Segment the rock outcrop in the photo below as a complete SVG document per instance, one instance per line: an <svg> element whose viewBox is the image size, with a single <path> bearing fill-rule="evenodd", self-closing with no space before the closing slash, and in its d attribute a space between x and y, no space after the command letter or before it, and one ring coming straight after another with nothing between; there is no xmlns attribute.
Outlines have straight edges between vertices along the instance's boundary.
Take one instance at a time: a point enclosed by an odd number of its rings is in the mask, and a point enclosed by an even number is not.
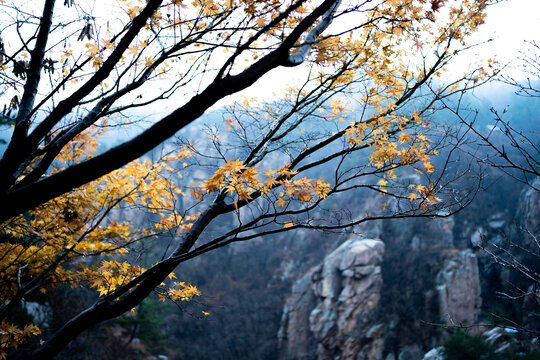
<svg viewBox="0 0 540 360"><path fill-rule="evenodd" d="M353 239L347 241L325 257L322 263L308 271L303 277L295 282L284 309L279 337L281 359L384 359L421 360L427 346L436 344L436 334L429 335L429 327L420 325L420 320L458 325L469 325L478 321L482 304L479 272L477 258L471 249L459 251L452 246L453 239L452 234L453 223L450 218L426 223L419 222L414 229L406 228L399 232L399 222L386 225L381 233L389 242L384 261L387 271L381 272L385 247L382 241ZM408 324L415 324L422 328L412 329ZM402 312L395 312L398 305L403 307ZM397 341L391 339L398 336Z"/></svg>
<svg viewBox="0 0 540 360"><path fill-rule="evenodd" d="M280 339L281 354L283 359L306 359L310 358L327 359L382 359L384 324L376 324L382 279L380 266L385 248L384 243L379 240L370 240L350 239L324 258L323 262L311 270L294 284L292 293L286 302L279 335Z"/></svg>
<svg viewBox="0 0 540 360"><path fill-rule="evenodd" d="M527 294L523 300L522 312L523 316L522 321L523 326L528 329L540 329L540 290L535 285L531 285L527 290Z"/></svg>
<svg viewBox="0 0 540 360"><path fill-rule="evenodd" d="M482 301L477 258L471 250L467 249L460 252L446 261L444 267L438 274L436 280L439 299L439 309L442 320L447 324L456 326L463 325L467 326L476 323L480 313Z"/></svg>
<svg viewBox="0 0 540 360"><path fill-rule="evenodd" d="M441 347L437 347L439 348L434 348L427 352L422 359L423 360L445 360L443 353L443 348Z"/></svg>
<svg viewBox="0 0 540 360"><path fill-rule="evenodd" d="M519 206L516 212L516 219L518 219L521 230L526 230L527 233L534 234L540 234L540 177L538 177L532 182L531 186L525 188L520 195L519 202Z"/></svg>

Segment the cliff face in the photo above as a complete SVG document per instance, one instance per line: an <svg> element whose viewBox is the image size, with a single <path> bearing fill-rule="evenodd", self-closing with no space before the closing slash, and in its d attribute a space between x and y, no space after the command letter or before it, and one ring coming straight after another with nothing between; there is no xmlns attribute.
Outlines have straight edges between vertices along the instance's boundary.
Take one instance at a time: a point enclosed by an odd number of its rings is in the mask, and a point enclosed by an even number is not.
<svg viewBox="0 0 540 360"><path fill-rule="evenodd" d="M519 224L522 229L526 229L527 234L540 234L540 190L540 177L534 180L531 187L527 187L521 192L519 200L519 206L516 212L516 219L519 219Z"/></svg>
<svg viewBox="0 0 540 360"><path fill-rule="evenodd" d="M509 306L524 305L516 312L503 315L518 319L523 316L522 323L534 327L539 320L529 317L531 309L538 310L531 296L524 297L523 304L507 302L495 294L504 288L505 283L522 284L523 277L497 263L496 259L484 250L490 248L496 253L505 253L513 249L509 244L524 246L530 252L512 254L518 259L536 269L538 258L530 255L540 250L530 234L539 234L540 214L540 195L535 189L526 188L521 194L514 218L504 208L472 209L458 216L444 219L428 219L398 220L373 223L361 231L378 239L367 240L354 236L323 258L321 262L299 277L294 283L285 303L279 335L279 352L282 359L357 359L414 360L421 359L424 353L438 344L445 333L442 326L467 326L481 322L493 321L491 313ZM479 333L486 330L472 327L471 333Z"/></svg>
<svg viewBox="0 0 540 360"><path fill-rule="evenodd" d="M479 272L477 258L471 250L467 249L459 252L454 256L446 261L444 267L437 275L436 279L439 302L439 312L441 317L447 325L462 326L468 326L477 322L480 314L482 300L481 295Z"/></svg>
<svg viewBox="0 0 540 360"><path fill-rule="evenodd" d="M324 258L321 264L311 269L293 285L292 293L286 301L279 336L282 359L309 359L313 358L324 359L382 359L383 342L381 336L384 330L384 324L376 324L382 279L380 266L384 252L384 243L379 240L350 239Z"/></svg>
<svg viewBox="0 0 540 360"><path fill-rule="evenodd" d="M434 328L427 323L469 325L477 322L481 307L480 282L477 259L470 249L459 251L453 247L453 219L445 219L433 221L418 221L406 227L402 221L384 223L379 233L382 239L393 236L387 241L351 238L325 257L319 265L311 269L295 283L284 307L282 323L279 333L281 359L420 359L424 348L437 341Z"/></svg>

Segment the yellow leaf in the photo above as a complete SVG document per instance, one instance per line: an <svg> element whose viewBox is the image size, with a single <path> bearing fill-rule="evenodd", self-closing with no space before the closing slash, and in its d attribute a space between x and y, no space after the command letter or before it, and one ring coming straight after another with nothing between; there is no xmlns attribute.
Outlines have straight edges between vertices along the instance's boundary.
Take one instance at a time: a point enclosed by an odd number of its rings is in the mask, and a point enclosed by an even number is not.
<svg viewBox="0 0 540 360"><path fill-rule="evenodd" d="M300 191L298 194L298 199L303 202L308 202L312 199L312 195L306 191Z"/></svg>
<svg viewBox="0 0 540 360"><path fill-rule="evenodd" d="M129 49L128 53L133 56L137 55L137 54L139 51L139 49L137 45L133 45L128 48L128 51Z"/></svg>
<svg viewBox="0 0 540 360"><path fill-rule="evenodd" d="M286 201L281 197L276 201L276 205L279 207L284 207L286 205Z"/></svg>
<svg viewBox="0 0 540 360"><path fill-rule="evenodd" d="M152 59L148 57L145 58L145 63L146 67L150 67L154 62L155 60Z"/></svg>
<svg viewBox="0 0 540 360"><path fill-rule="evenodd" d="M430 162L424 162L423 165L426 171L426 172L431 173L435 171L434 167L433 166Z"/></svg>
<svg viewBox="0 0 540 360"><path fill-rule="evenodd" d="M409 142L413 139L412 138L410 134L404 132L400 134L398 140L400 143Z"/></svg>
<svg viewBox="0 0 540 360"><path fill-rule="evenodd" d="M412 114L413 119L418 123L422 123L421 122L420 116L417 110L415 110Z"/></svg>

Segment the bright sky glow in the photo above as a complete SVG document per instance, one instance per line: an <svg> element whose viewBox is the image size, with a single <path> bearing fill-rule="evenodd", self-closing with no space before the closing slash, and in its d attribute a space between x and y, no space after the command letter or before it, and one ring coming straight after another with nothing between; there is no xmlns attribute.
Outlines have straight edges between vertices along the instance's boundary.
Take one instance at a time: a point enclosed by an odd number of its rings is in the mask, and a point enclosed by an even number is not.
<svg viewBox="0 0 540 360"><path fill-rule="evenodd" d="M495 55L501 64L509 63L518 59L520 55L519 52L527 49L527 45L524 41L533 41L540 42L540 0L506 0L496 5L489 10L486 22L480 29L477 35L473 37L472 41L480 42L491 38L494 40L474 51L477 56L487 58Z"/></svg>
<svg viewBox="0 0 540 360"><path fill-rule="evenodd" d="M475 62L494 57L502 64L510 64L506 71L513 71L513 75L519 78L521 74L511 68L516 68L522 64L519 60L520 52L527 49L526 41L535 41L540 43L540 34L539 30L540 18L540 0L504 0L489 9L487 20L478 33L470 39L469 43L481 43L493 38L493 40L462 54L453 60L455 64L453 69L457 71L464 71ZM245 96L262 98L270 101L280 95L285 88L292 85L298 85L305 77L305 70L300 67L294 68L281 68L270 72L256 82L253 86L238 94L226 98L217 103L211 110L215 110L224 105L240 100ZM179 104L182 94L176 94L170 102L157 104L154 108L148 110L153 114L152 118L168 113ZM487 86L484 91L489 92L491 87ZM5 138L5 130L0 137ZM82 42L79 46L83 46Z"/></svg>
<svg viewBox="0 0 540 360"><path fill-rule="evenodd" d="M501 3L494 5L489 9L486 23L480 27L480 31L470 39L469 44L481 43L493 38L493 40L462 54L453 60L455 67L461 71L465 71L473 62L495 58L502 64L518 67L522 64L519 62L520 52L527 49L526 41L535 41L540 44L540 0L503 0ZM305 78L305 73L297 68L281 68L273 71L266 75L250 88L233 97L226 98L215 105L214 110L244 96L251 97L255 96L269 99L273 98L275 93L279 93L279 89L290 85L297 84ZM516 73L516 77L520 77L521 73Z"/></svg>

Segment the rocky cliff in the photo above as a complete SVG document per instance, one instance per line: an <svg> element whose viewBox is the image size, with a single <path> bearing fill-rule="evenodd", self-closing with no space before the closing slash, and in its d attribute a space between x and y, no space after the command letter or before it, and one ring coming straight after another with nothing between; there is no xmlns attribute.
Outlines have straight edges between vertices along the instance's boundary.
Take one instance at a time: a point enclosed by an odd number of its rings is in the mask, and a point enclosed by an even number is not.
<svg viewBox="0 0 540 360"><path fill-rule="evenodd" d="M471 250L458 251L452 247L452 221L447 219L429 222L421 221L416 223L424 231L403 231L398 236L396 230L403 225L399 222L384 224L381 233L382 238L394 233L392 241L394 248L386 248L383 241L353 237L345 242L293 284L291 293L285 303L279 337L281 359L421 359L424 348L437 341L434 329L428 322L439 324L469 325L478 321L481 306L480 283L477 259ZM434 255L435 248L439 255Z"/></svg>
<svg viewBox="0 0 540 360"><path fill-rule="evenodd" d="M468 327L479 322L497 322L497 316L512 318L534 327L539 319L530 317L530 312L537 308L534 296L526 296L522 302L507 302L496 294L507 286L525 284L516 272L503 266L485 250L491 246L508 255L517 246L525 246L529 254L512 254L535 270L538 263L538 247L534 248L531 234L538 234L540 197L538 191L526 187L520 196L514 217L501 205L487 209L472 208L457 216L443 219L415 219L378 222L361 230L378 240L367 240L355 235L329 254L295 281L285 303L279 335L279 352L282 359L354 359L419 360L448 334L444 326ZM471 327L469 333L482 333L486 327ZM482 206L491 204L488 200Z"/></svg>
<svg viewBox="0 0 540 360"><path fill-rule="evenodd" d="M380 299L382 283L381 264L385 247L383 241L368 239L350 239L324 258L321 264L311 269L293 285L292 293L286 301L279 335L282 359L309 359L313 358L324 359L382 359L383 343L384 324L377 324L378 317L377 311Z"/></svg>
<svg viewBox="0 0 540 360"><path fill-rule="evenodd" d="M439 312L446 325L463 326L469 326L476 323L479 318L482 303L478 265L477 258L469 248L458 253L446 261L442 270L437 274L436 279L439 302Z"/></svg>

